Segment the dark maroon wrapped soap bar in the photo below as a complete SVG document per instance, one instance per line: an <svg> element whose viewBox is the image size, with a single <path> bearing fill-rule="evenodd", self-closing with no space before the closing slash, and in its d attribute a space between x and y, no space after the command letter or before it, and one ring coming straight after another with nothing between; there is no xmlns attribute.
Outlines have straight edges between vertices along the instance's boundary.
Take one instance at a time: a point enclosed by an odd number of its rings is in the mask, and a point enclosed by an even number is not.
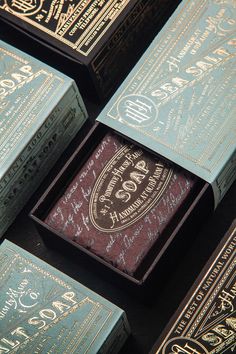
<svg viewBox="0 0 236 354"><path fill-rule="evenodd" d="M185 171L163 159L129 143L124 142L122 138L112 133L108 133L99 144L63 194L49 213L45 221L49 225L70 239L112 264L119 269L129 274L133 275L141 265L150 249L159 239L172 220L177 211L187 199L195 183L195 177Z"/></svg>

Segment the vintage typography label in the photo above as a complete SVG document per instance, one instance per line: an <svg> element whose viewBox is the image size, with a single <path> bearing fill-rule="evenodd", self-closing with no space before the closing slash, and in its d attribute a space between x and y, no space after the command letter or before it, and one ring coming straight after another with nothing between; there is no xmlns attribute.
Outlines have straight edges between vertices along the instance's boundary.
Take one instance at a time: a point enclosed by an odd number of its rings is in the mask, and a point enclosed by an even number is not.
<svg viewBox="0 0 236 354"><path fill-rule="evenodd" d="M166 334L161 344L156 351L156 353L167 354L205 354L228 353L234 353L236 349L236 225L234 224L218 250L211 259L205 272L200 274L200 280L197 285L191 290L191 294L185 302L179 314L166 331Z"/></svg>
<svg viewBox="0 0 236 354"><path fill-rule="evenodd" d="M93 353L98 351L103 342L109 335L111 329L121 316L123 311L68 277L9 242L5 241L0 249L1 270L0 281L1 290L0 313L0 353L7 353L50 353Z"/></svg>
<svg viewBox="0 0 236 354"><path fill-rule="evenodd" d="M22 144L30 129L43 120L40 115L45 107L45 99L47 99L48 107L56 95L60 95L60 91L65 90L66 82L66 77L55 72L48 67L30 57L24 55L2 42L0 44L0 104L1 117L0 128L0 164L1 162L0 177L2 174L3 167L14 154L18 156L19 150L19 145Z"/></svg>
<svg viewBox="0 0 236 354"><path fill-rule="evenodd" d="M85 108L77 88L71 79L42 63L5 43L0 40L0 159L0 236L13 220L44 176L48 171L48 164L55 162L61 151L69 142L82 125L87 116Z"/></svg>
<svg viewBox="0 0 236 354"><path fill-rule="evenodd" d="M101 231L108 232L116 232L126 228L135 223L145 215L149 210L153 208L162 196L169 184L173 171L164 160L153 157L152 159L141 149L132 145L124 145L107 163L103 169L95 184L90 198L89 213L92 224Z"/></svg>
<svg viewBox="0 0 236 354"><path fill-rule="evenodd" d="M86 162L81 165L77 163L77 170L71 182L66 187L48 213L44 220L51 230L76 245L83 250L87 249L91 256L96 255L117 268L130 274L134 274L155 242L160 241L159 245L163 244L169 237L168 231L165 233L169 225L175 225L175 218L181 209L186 210L191 199L193 189L195 185L195 178L181 169L175 168L169 162L130 143L112 132L108 132L88 156ZM98 136L96 132L91 141Z"/></svg>
<svg viewBox="0 0 236 354"><path fill-rule="evenodd" d="M189 170L213 185L217 205L235 177L236 161L235 155L236 129L235 111L236 45L235 35L236 25L236 8L235 1L204 0L196 1L184 0L168 23L156 38L133 70L109 103L98 119L102 122Z"/></svg>
<svg viewBox="0 0 236 354"><path fill-rule="evenodd" d="M59 1L37 0L33 1L25 0L0 0L0 9L4 10L11 13L40 30L54 37L86 57L102 37L105 35L116 19L125 9L131 0L112 0L107 1L101 0L82 0L78 1L64 0Z"/></svg>

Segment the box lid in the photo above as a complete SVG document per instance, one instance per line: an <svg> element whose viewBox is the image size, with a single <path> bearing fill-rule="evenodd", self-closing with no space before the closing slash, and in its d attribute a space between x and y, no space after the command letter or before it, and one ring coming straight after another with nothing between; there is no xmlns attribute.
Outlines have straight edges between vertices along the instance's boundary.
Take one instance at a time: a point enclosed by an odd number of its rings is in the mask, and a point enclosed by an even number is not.
<svg viewBox="0 0 236 354"><path fill-rule="evenodd" d="M141 59L99 116L98 120L130 138L182 166L206 181L212 184L215 197L216 206L235 178L236 164L236 118L235 114L236 80L236 41L235 37L236 21L236 6L234 1L210 1L202 0L194 1L184 0L166 25L153 42Z"/></svg>
<svg viewBox="0 0 236 354"><path fill-rule="evenodd" d="M0 127L0 180L18 156L28 143L34 136L38 130L53 111L57 105L71 86L75 85L72 79L57 71L47 65L1 41L0 42L0 110L1 114Z"/></svg>
<svg viewBox="0 0 236 354"><path fill-rule="evenodd" d="M34 352L47 353L51 352L64 353L97 353L105 343L117 324L122 325L121 321L128 332L124 311L82 285L9 241L5 240L0 248L0 286L1 290L0 311L0 348L5 352L15 350L20 353L30 353Z"/></svg>

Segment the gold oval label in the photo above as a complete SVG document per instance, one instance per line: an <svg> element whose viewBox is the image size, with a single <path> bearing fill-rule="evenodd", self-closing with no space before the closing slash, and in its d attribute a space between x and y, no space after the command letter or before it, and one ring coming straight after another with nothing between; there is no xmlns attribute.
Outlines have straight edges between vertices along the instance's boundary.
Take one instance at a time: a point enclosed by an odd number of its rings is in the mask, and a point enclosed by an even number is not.
<svg viewBox="0 0 236 354"><path fill-rule="evenodd" d="M133 224L147 213L157 202L161 198L169 183L173 172L170 167L156 156L154 156L133 145L123 145L104 167L95 184L90 198L89 207L89 213L91 221L95 228L104 232L115 232L124 229Z"/></svg>

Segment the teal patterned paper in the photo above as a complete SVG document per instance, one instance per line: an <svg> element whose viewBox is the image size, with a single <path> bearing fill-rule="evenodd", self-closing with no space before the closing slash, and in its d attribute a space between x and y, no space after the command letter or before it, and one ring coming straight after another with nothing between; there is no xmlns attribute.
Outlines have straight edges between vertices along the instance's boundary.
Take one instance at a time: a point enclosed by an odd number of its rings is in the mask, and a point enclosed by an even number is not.
<svg viewBox="0 0 236 354"><path fill-rule="evenodd" d="M61 73L5 43L0 40L0 211L0 237L8 227L49 169L72 139L87 117L87 113L80 95L74 81Z"/></svg>
<svg viewBox="0 0 236 354"><path fill-rule="evenodd" d="M178 8L167 24L156 38L133 70L99 116L98 120L189 170L213 185L216 206L235 178L236 174L236 27L236 0L183 0Z"/></svg>
<svg viewBox="0 0 236 354"><path fill-rule="evenodd" d="M109 353L116 353L124 342L129 332L129 327L124 312L119 308L82 285L5 239L0 249L0 353L17 353L21 354L32 353L50 354Z"/></svg>

